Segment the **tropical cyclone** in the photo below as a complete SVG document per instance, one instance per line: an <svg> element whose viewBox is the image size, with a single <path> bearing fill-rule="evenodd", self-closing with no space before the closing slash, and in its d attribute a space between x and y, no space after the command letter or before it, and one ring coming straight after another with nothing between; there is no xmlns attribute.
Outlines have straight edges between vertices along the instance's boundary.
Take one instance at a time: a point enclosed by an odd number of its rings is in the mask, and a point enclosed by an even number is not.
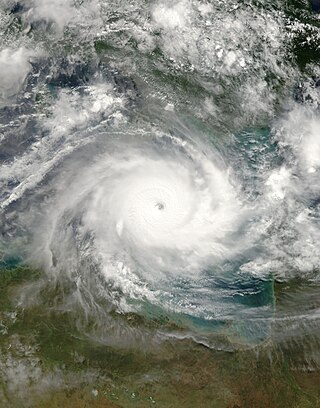
<svg viewBox="0 0 320 408"><path fill-rule="evenodd" d="M99 145L100 154L90 159L85 167L81 161L82 156L73 155L72 161L55 181L60 192L45 213L43 230L36 229L40 242L36 240L37 249L50 273L79 275L79 259L91 259L90 263L96 265L102 276L115 288L130 298L148 299L161 305L164 297L171 291L170 287L173 281L182 279L198 281L205 278L204 271L212 265L220 264L237 254L235 238L238 229L245 221L245 211L229 171L219 156L207 147L205 152L186 137L182 139L157 132L153 138L150 134L130 136L110 137ZM193 312L186 305L185 312ZM69 249L68 257L65 253L65 247ZM196 315L201 310L195 310Z"/></svg>

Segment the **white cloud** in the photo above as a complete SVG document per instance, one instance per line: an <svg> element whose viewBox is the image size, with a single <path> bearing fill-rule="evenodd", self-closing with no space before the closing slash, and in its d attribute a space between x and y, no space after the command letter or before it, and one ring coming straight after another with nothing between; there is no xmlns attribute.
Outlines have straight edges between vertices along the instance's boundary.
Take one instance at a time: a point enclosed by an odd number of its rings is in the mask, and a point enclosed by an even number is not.
<svg viewBox="0 0 320 408"><path fill-rule="evenodd" d="M23 47L16 49L6 48L0 52L0 106L4 106L11 102L14 97L21 89L27 75L31 69L30 59L34 52Z"/></svg>
<svg viewBox="0 0 320 408"><path fill-rule="evenodd" d="M99 21L100 12L99 5L99 0L85 0L80 2L76 0L22 0L21 2L25 7L22 13L22 21L27 24L41 21L50 24L52 23L52 28L58 36L62 34L67 27L78 26L89 26L92 24L97 25ZM80 35L82 31L78 30Z"/></svg>

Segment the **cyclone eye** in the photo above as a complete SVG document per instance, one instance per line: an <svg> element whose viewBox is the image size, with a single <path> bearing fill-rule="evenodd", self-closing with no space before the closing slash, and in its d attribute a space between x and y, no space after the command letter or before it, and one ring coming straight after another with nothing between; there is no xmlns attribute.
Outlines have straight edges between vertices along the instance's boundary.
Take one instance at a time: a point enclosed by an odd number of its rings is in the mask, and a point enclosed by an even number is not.
<svg viewBox="0 0 320 408"><path fill-rule="evenodd" d="M157 202L155 205L156 208L160 211L164 210L165 206L164 203L160 202Z"/></svg>

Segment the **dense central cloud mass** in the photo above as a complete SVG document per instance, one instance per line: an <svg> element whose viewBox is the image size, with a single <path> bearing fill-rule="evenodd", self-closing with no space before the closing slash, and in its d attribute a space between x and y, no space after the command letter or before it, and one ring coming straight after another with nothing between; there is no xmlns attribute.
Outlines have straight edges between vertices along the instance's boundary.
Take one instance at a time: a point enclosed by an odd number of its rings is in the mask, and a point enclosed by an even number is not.
<svg viewBox="0 0 320 408"><path fill-rule="evenodd" d="M114 290L123 292L130 304L130 298L167 304L167 308L177 308L198 315L210 310L215 314L207 298L193 313L187 294L170 305L164 298L176 291L171 285L181 279L195 282L206 281L205 270L235 257L241 245L236 244L237 231L245 221L247 215L230 172L218 154L200 141L196 144L187 137L168 136L156 130L154 134L130 134L113 137L101 134L97 140L99 154L88 155L84 164L82 154L74 153L59 172L63 173L54 180L55 196L47 202L43 222L35 221L35 238L37 255L32 255L52 274L68 273L74 277L89 274L88 269L79 273L81 259L87 259L89 267L95 265L103 279L112 284ZM208 297L212 291L209 281L206 291ZM196 299L196 294L190 291L190 296Z"/></svg>

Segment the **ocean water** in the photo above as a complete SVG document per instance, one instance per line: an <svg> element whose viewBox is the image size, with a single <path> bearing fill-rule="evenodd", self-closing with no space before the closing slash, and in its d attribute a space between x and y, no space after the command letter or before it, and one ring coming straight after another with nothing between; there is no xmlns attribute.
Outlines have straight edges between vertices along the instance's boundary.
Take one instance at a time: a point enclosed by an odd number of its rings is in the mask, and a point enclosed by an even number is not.
<svg viewBox="0 0 320 408"><path fill-rule="evenodd" d="M240 0L121 1L88 0L2 0L0 7L0 271L0 405L7 407L43 406L172 407L320 407L320 292L320 133L319 2L303 0L272 1Z"/></svg>

